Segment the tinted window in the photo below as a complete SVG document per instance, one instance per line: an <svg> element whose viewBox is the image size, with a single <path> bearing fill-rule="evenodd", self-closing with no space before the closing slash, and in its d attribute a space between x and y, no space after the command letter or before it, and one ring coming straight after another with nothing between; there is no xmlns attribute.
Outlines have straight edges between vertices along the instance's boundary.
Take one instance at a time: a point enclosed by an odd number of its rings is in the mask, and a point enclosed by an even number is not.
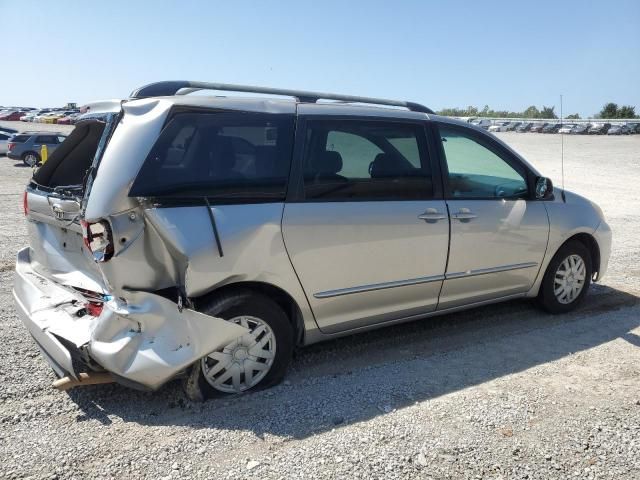
<svg viewBox="0 0 640 480"><path fill-rule="evenodd" d="M448 168L449 189L453 197L464 198L496 198L524 196L527 192L526 173L522 167L511 165L497 153L488 142L471 132L467 132L463 129L440 126L440 134Z"/></svg>
<svg viewBox="0 0 640 480"><path fill-rule="evenodd" d="M35 141L36 143L41 144L56 144L58 143L57 138L56 136L38 136Z"/></svg>
<svg viewBox="0 0 640 480"><path fill-rule="evenodd" d="M335 121L313 120L307 123L306 142L303 163L305 198L311 200L394 200L431 198L433 194L431 171L426 152L423 127L415 124L389 123L370 121Z"/></svg>
<svg viewBox="0 0 640 480"><path fill-rule="evenodd" d="M257 200L274 201L284 199L291 158L293 130L293 117L289 115L276 115L245 113L185 113L175 115L163 130L140 171L130 192L130 196L165 196L188 198L207 196L223 200Z"/></svg>
<svg viewBox="0 0 640 480"><path fill-rule="evenodd" d="M12 142L17 143L24 143L29 140L30 136L31 135L17 135L13 137Z"/></svg>
<svg viewBox="0 0 640 480"><path fill-rule="evenodd" d="M0 132L0 140L6 140L10 137L8 135L2 134Z"/></svg>

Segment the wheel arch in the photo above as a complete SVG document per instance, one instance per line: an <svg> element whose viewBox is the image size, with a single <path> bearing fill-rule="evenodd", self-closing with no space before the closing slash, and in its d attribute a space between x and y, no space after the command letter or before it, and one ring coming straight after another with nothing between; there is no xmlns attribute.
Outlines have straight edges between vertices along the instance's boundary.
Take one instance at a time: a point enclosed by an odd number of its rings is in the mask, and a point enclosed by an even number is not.
<svg viewBox="0 0 640 480"><path fill-rule="evenodd" d="M528 297L537 297L541 284L549 264L558 251L568 243L574 241L578 241L588 249L591 255L592 271L592 279L598 274L601 264L601 259L600 248L596 239L591 233L583 231L575 232L555 247L547 251L545 258L539 271L536 279L533 285L526 295Z"/></svg>
<svg viewBox="0 0 640 480"><path fill-rule="evenodd" d="M305 331L303 314L295 299L283 289L267 282L253 281L242 281L224 285L198 297L191 298L193 302L197 305L218 295L224 294L228 295L237 292L245 292L248 290L253 292L262 294L273 301L281 307L287 316L294 331L295 346L303 345L304 341Z"/></svg>
<svg viewBox="0 0 640 480"><path fill-rule="evenodd" d="M592 277L596 277L600 268L600 248L594 236L584 232L582 232L574 235L567 239L556 251L556 252L566 244L573 241L577 241L583 244L589 251L591 255L592 273Z"/></svg>

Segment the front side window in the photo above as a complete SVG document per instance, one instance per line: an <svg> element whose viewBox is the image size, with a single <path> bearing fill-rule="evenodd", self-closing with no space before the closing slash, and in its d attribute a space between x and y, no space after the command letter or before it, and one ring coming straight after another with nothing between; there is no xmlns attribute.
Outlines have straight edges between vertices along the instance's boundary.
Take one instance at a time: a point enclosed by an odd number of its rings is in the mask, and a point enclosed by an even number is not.
<svg viewBox="0 0 640 480"><path fill-rule="evenodd" d="M522 167L510 164L497 153L491 145L473 132L467 132L462 128L440 126L439 130L448 170L448 179L450 195L454 198L519 198L527 195L526 173Z"/></svg>
<svg viewBox="0 0 640 480"><path fill-rule="evenodd" d="M426 152L423 126L414 124L388 123L373 121L337 120L312 120L307 122L306 141L303 160L304 188L305 199L315 201L330 201L341 200L350 201L426 199L433 198L433 186L430 165Z"/></svg>
<svg viewBox="0 0 640 480"><path fill-rule="evenodd" d="M175 115L165 127L138 174L130 191L129 196L186 198L207 197L224 201L276 201L284 199L290 166L293 135L293 116L280 114L226 113L180 113Z"/></svg>

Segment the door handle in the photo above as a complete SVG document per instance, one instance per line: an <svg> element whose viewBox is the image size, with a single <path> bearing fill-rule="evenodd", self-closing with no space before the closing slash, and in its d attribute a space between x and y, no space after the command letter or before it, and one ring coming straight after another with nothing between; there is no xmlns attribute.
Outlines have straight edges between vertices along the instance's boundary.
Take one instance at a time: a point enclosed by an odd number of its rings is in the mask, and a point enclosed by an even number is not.
<svg viewBox="0 0 640 480"><path fill-rule="evenodd" d="M424 213L418 216L418 218L424 220L429 223L431 222L435 222L440 220L447 219L447 215L445 215L439 212L434 208L428 208Z"/></svg>
<svg viewBox="0 0 640 480"><path fill-rule="evenodd" d="M471 212L471 210L467 208L460 208L458 212L452 215L452 218L462 221L467 221L471 219L477 218L477 215Z"/></svg>

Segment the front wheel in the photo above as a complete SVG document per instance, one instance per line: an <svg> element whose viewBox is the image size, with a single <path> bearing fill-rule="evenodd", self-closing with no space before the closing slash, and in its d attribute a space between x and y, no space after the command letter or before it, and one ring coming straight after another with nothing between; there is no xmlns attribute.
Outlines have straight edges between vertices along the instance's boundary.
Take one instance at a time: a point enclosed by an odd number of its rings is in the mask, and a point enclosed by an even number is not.
<svg viewBox="0 0 640 480"><path fill-rule="evenodd" d="M279 305L263 295L247 291L219 295L205 303L199 310L205 313L240 325L248 329L247 333L224 346L208 354L193 365L185 383L185 390L189 398L197 400L243 393L247 391L265 388L279 383L283 378L293 352L293 330L287 316Z"/></svg>
<svg viewBox="0 0 640 480"><path fill-rule="evenodd" d="M588 249L581 242L573 241L562 246L555 255L549 264L541 285L538 297L538 302L547 311L554 314L567 312L576 308L584 298L590 285L592 273L591 255Z"/></svg>

